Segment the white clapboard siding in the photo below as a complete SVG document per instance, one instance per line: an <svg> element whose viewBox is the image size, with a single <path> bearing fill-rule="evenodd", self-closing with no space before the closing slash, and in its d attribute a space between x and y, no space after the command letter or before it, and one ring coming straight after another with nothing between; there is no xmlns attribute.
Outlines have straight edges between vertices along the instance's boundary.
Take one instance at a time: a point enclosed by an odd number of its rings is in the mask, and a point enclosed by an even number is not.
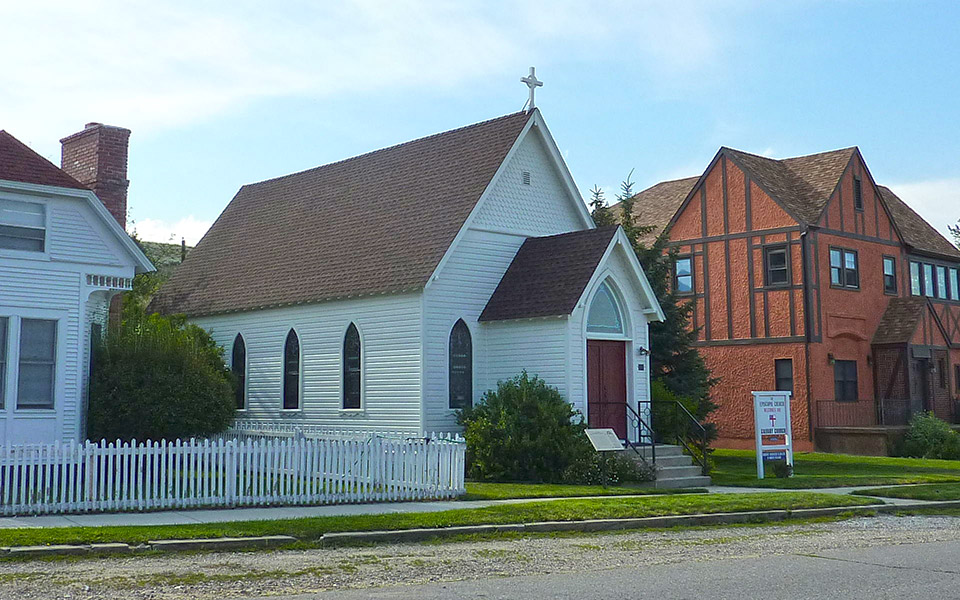
<svg viewBox="0 0 960 600"><path fill-rule="evenodd" d="M305 505L453 498L464 493L465 445L460 437L443 435L426 438L277 438L128 442L0 446L0 513L7 515L149 510L212 507Z"/></svg>

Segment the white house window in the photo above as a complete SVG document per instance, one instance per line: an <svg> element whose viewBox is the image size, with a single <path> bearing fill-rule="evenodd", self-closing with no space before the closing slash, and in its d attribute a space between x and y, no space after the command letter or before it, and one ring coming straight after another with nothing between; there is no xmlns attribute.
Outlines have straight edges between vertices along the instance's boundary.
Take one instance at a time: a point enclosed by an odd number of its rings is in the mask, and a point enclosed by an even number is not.
<svg viewBox="0 0 960 600"><path fill-rule="evenodd" d="M454 325L451 331L449 343L449 409L462 409L471 406L472 402L472 340L468 327L461 318Z"/></svg>
<svg viewBox="0 0 960 600"><path fill-rule="evenodd" d="M356 326L351 322L344 337L343 356L343 409L361 409L361 342L359 332Z"/></svg>
<svg viewBox="0 0 960 600"><path fill-rule="evenodd" d="M235 393L236 403L236 407L239 411L245 409L246 393L245 381L246 361L246 356L245 343L242 335L238 333L234 341L232 352L232 359L231 363L232 371L236 379L237 388Z"/></svg>
<svg viewBox="0 0 960 600"><path fill-rule="evenodd" d="M7 334L9 318L5 317L0 317L0 409L4 408L5 404L6 363Z"/></svg>
<svg viewBox="0 0 960 600"><path fill-rule="evenodd" d="M283 409L288 410L298 409L300 405L300 349L298 336L292 328L287 335L284 347L283 376Z"/></svg>
<svg viewBox="0 0 960 600"><path fill-rule="evenodd" d="M29 251L43 252L45 247L45 214L44 205L35 203L17 201L5 199L0 199L0 248Z"/></svg>
<svg viewBox="0 0 960 600"><path fill-rule="evenodd" d="M620 310L614 293L607 283L603 282L600 286L590 306L587 319L587 331L595 333L623 334L623 323Z"/></svg>
<svg viewBox="0 0 960 600"><path fill-rule="evenodd" d="M52 409L54 405L56 340L57 336L57 324L56 320L22 319L21 324L17 409Z"/></svg>

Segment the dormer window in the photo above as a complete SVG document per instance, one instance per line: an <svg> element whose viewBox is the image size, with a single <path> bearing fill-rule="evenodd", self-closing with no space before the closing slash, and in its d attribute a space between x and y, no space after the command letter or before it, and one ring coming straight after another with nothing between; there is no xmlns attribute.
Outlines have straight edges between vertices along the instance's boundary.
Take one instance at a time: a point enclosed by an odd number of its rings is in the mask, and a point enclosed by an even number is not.
<svg viewBox="0 0 960 600"><path fill-rule="evenodd" d="M45 207L41 204L4 199L0 199L0 248L7 249L37 252L43 252L45 248Z"/></svg>

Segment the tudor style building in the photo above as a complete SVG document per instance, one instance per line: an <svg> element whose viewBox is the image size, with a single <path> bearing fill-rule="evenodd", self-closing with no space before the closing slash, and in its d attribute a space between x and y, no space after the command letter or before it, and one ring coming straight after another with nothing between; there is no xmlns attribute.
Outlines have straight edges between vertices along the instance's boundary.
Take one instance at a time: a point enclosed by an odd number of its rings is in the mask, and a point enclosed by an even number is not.
<svg viewBox="0 0 960 600"><path fill-rule="evenodd" d="M885 426L902 426L913 412L929 409L950 422L958 418L955 405L960 393L960 252L889 189L876 184L857 147L781 160L770 159L723 147L701 176L659 183L635 196L635 222L667 230L670 246L678 251L673 285L694 302L693 326L699 330L698 348L720 382L714 390L721 446L751 447L753 435L751 390L792 389L796 448L878 453L886 451Z"/></svg>
<svg viewBox="0 0 960 600"><path fill-rule="evenodd" d="M457 430L456 411L477 401L483 393L524 370L554 386L595 426L613 427L625 439L637 433L628 429L628 413L644 410L649 391L648 322L663 315L628 240L620 227L596 228L539 111L531 109L242 188L152 301L158 311L184 313L223 346L240 384L237 400L238 419L252 427L318 428L359 432L401 432L408 435Z"/></svg>

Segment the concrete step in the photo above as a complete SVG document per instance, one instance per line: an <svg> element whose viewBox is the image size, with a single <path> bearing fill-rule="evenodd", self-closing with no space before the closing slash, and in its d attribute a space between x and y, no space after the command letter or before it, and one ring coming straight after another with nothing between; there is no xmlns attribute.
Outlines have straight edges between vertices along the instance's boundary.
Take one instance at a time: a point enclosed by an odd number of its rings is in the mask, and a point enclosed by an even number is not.
<svg viewBox="0 0 960 600"><path fill-rule="evenodd" d="M677 445L656 445L656 457L659 462L660 457L683 456L683 449ZM635 448L637 452L645 458L649 458L652 453L650 446L639 446ZM626 452L633 453L633 449L627 449Z"/></svg>
<svg viewBox="0 0 960 600"><path fill-rule="evenodd" d="M681 454L681 455L663 457L658 454L656 458L656 463L657 467L669 467L688 466L693 463L690 456ZM639 461L639 456L635 458Z"/></svg>
<svg viewBox="0 0 960 600"><path fill-rule="evenodd" d="M659 489L674 489L696 487L706 487L712 484L710 476L696 476L694 477L666 478L658 478L655 483L655 487Z"/></svg>
<svg viewBox="0 0 960 600"><path fill-rule="evenodd" d="M702 475L702 470L700 466L694 465L663 467L660 465L658 460L657 469L657 475L658 479L662 478L666 479L670 479L688 477L696 477Z"/></svg>

